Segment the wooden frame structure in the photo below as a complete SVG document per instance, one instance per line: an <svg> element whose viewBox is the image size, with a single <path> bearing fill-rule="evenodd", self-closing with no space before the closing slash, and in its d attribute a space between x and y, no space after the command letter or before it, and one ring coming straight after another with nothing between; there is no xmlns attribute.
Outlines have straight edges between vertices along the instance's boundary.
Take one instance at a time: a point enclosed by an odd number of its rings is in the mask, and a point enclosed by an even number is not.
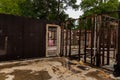
<svg viewBox="0 0 120 80"><path fill-rule="evenodd" d="M74 35L74 37L78 37L78 41L77 46L78 46L76 52L71 48L72 44L71 36L73 32L73 30L71 30L71 28L68 29L69 26L68 25L70 21L74 21L74 19L72 20L69 21L69 19L65 24L65 28L63 29L66 29L64 33L65 34L67 35L65 39L64 39L62 44L64 44L64 48L62 56L63 55L71 57L69 58L74 58L78 60L83 60L86 64L86 62L92 64L92 65L101 66L109 65L111 62L111 58L115 60L115 55L117 54L118 34L118 19L116 19L107 15L103 14L99 15L94 15L90 17L81 18L79 19L75 19L79 21L79 27L78 31L79 37L78 35ZM75 52L76 54L73 53Z"/></svg>

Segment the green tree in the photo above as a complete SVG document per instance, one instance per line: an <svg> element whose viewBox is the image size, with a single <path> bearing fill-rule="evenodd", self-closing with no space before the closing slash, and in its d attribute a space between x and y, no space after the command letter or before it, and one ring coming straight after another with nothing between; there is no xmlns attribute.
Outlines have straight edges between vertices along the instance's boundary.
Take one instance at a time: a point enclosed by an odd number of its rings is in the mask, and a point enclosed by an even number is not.
<svg viewBox="0 0 120 80"><path fill-rule="evenodd" d="M98 14L108 12L117 10L118 8L119 1L117 0L82 0L80 4L81 9L84 13L84 17L85 16L93 14Z"/></svg>
<svg viewBox="0 0 120 80"><path fill-rule="evenodd" d="M0 13L10 14L24 16L31 17L37 19L55 20L61 21L65 21L65 20L68 16L65 12L64 10L68 9L70 7L74 8L72 9L77 9L78 7L78 5L76 5L76 0L0 0Z"/></svg>
<svg viewBox="0 0 120 80"><path fill-rule="evenodd" d="M23 0L0 0L0 13L11 14L17 15L21 15L21 11L19 7L18 3L21 3L25 1Z"/></svg>

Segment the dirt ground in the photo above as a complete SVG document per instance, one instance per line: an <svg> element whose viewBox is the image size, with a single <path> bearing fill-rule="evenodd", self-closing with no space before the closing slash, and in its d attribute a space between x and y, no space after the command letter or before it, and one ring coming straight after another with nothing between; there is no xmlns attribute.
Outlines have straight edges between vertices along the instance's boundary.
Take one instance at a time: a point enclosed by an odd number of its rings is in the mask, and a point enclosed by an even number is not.
<svg viewBox="0 0 120 80"><path fill-rule="evenodd" d="M101 69L93 68L89 66L88 66L81 61L80 62L73 60L71 60L71 61L65 58L55 57L53 58L48 58L32 59L19 61L5 62L1 62L0 65L0 80L120 80L119 76L118 78L113 77L113 75L112 74L105 71Z"/></svg>

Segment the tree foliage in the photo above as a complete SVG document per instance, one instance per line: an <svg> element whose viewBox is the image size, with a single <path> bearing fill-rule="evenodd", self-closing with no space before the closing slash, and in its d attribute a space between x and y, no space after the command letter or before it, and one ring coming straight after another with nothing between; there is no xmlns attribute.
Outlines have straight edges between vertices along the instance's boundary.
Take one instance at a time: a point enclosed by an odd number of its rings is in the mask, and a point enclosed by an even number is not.
<svg viewBox="0 0 120 80"><path fill-rule="evenodd" d="M118 4L119 4L118 0L82 0L80 5L81 9L84 13L85 16L93 14L98 14L107 12L114 11L118 9Z"/></svg>
<svg viewBox="0 0 120 80"><path fill-rule="evenodd" d="M3 13L18 15L23 16L31 17L37 19L55 20L63 21L68 17L66 13L65 14L64 10L70 7L74 8L72 9L77 9L78 7L78 5L76 5L76 0L0 0L0 12Z"/></svg>
<svg viewBox="0 0 120 80"><path fill-rule="evenodd" d="M0 0L0 13L12 14L17 15L21 15L19 5L18 3L21 3L25 0Z"/></svg>

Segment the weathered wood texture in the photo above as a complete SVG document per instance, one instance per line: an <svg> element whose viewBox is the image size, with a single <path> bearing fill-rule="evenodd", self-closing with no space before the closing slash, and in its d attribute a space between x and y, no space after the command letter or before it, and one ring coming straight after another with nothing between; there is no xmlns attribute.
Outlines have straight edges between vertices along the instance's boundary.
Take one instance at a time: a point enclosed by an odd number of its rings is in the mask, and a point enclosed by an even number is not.
<svg viewBox="0 0 120 80"><path fill-rule="evenodd" d="M2 60L15 59L27 58L40 57L45 57L46 45L45 47L46 43L46 24L57 24L57 22L52 21L38 20L17 16L2 14L0 14L0 32L1 30L0 36L1 34L0 38L1 38L5 39L7 36L7 40L6 45L7 45L6 49L2 49L5 50L5 54L1 55L0 56L1 61ZM1 47L3 45L4 47L5 43L5 40L2 45L1 43ZM1 37L2 36L4 37ZM1 54L3 53L0 53Z"/></svg>

